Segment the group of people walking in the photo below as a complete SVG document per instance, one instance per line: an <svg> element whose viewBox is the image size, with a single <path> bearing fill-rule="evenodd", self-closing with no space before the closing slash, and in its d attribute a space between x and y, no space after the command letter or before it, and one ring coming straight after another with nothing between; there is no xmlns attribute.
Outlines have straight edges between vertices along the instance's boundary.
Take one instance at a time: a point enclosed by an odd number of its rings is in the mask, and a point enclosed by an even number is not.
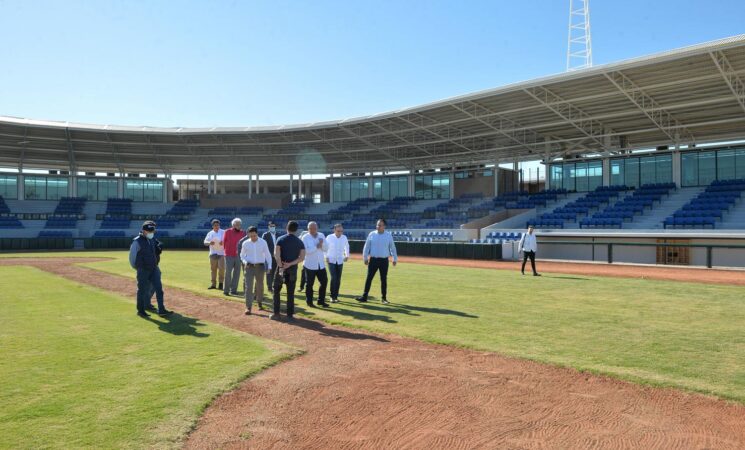
<svg viewBox="0 0 745 450"><path fill-rule="evenodd" d="M301 284L300 291L305 291L306 305L311 308L332 306L326 301L327 293L331 303L338 303L344 264L349 260L350 252L349 243L341 224L335 224L332 235L326 236L318 230L318 223L310 221L306 230L298 237L298 223L292 220L287 223L285 235L278 237L275 223L268 222L268 231L259 237L257 227L250 227L247 233L242 232L242 221L236 217L231 223L231 228L222 231L220 221L216 219L211 222L213 228L204 238L204 245L209 247L211 282L209 289L221 289L225 295L237 295L240 276L244 272L245 315L251 315L255 301L260 309L264 309L264 278L273 301L271 319L280 319L281 291L286 288L286 316L289 321L293 320L295 293L299 272ZM388 262L391 257L395 266L397 262L396 248L391 234L385 231L386 221L380 218L375 229L368 237L363 252L363 261L369 267L363 294L355 299L361 302L367 302L371 284L376 274L380 271L382 302L387 303L387 282Z"/></svg>
<svg viewBox="0 0 745 450"><path fill-rule="evenodd" d="M211 283L208 289L221 289L224 295L237 295L241 272L244 277L245 314L251 316L254 302L263 310L264 282L272 295L273 305L271 319L280 319L280 298L282 287L286 287L286 314L288 322L294 320L294 298L299 269L301 272L300 292L304 290L307 307L331 307L326 301L327 288L330 280L329 298L332 304L338 302L344 264L349 260L350 246L341 224L336 224L331 235L327 237L319 230L316 222L308 222L307 232L298 237L298 222L288 221L285 234L278 237L275 222L269 222L267 231L260 237L256 226L252 226L244 233L241 218L231 220L231 228L223 230L218 219L211 220L212 229L205 236L204 245L209 248ZM129 255L129 263L137 272L137 314L143 317L149 316L147 310L155 311L163 317L172 313L165 308L159 263L162 246L155 237L156 223L146 220L140 233L132 242ZM355 298L359 302L367 302L374 277L379 272L381 287L382 303L387 304L387 277L390 263L395 267L398 261L395 243L391 234L386 231L386 220L378 219L375 231L368 233L363 250L363 262L368 267L363 294ZM532 226L519 242L518 248L524 255L521 270L523 275L528 258L535 276L540 276L535 268L536 239ZM313 297L316 280L318 284L316 304ZM153 295L157 301L157 310L152 304Z"/></svg>

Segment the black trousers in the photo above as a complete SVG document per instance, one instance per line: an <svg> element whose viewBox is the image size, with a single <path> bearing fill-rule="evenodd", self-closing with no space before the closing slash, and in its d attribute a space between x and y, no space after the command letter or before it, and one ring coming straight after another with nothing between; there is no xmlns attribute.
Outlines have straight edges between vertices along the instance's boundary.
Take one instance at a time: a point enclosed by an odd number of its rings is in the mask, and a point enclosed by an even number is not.
<svg viewBox="0 0 745 450"><path fill-rule="evenodd" d="M382 298L386 300L387 288L387 276L389 264L388 258L378 258L370 257L367 272L367 276L365 284L364 295L366 297L368 296L372 281L377 271L380 271L381 290Z"/></svg>
<svg viewBox="0 0 745 450"><path fill-rule="evenodd" d="M307 280L307 276L306 271L304 266L302 270L301 268L301 272L300 289L302 290L305 288Z"/></svg>
<svg viewBox="0 0 745 450"><path fill-rule="evenodd" d="M282 286L285 283L287 287L287 315L291 317L294 315L294 295L297 278L297 265L296 265L286 269L285 268L281 276L279 270L277 270L273 287L273 312L276 314L280 314L280 297Z"/></svg>
<svg viewBox="0 0 745 450"><path fill-rule="evenodd" d="M537 273L535 263L535 252L533 251L524 251L524 256L522 264L521 272L525 273L524 272L526 263L529 258L531 262L531 266L534 274Z"/></svg>
<svg viewBox="0 0 745 450"><path fill-rule="evenodd" d="M306 303L312 304L314 284L316 277L319 281L318 298L318 302L322 303L325 302L326 291L328 282L327 272L326 272L325 268L314 270L304 269L306 276Z"/></svg>
<svg viewBox="0 0 745 450"><path fill-rule="evenodd" d="M330 297L333 299L337 299L338 297L343 269L343 264L338 264L330 263L328 264L330 279Z"/></svg>
<svg viewBox="0 0 745 450"><path fill-rule="evenodd" d="M267 272L266 277L266 281L268 290L271 292L273 291L273 287L274 279L276 275L277 271L277 263L276 259L272 256L272 263L273 261L272 268Z"/></svg>

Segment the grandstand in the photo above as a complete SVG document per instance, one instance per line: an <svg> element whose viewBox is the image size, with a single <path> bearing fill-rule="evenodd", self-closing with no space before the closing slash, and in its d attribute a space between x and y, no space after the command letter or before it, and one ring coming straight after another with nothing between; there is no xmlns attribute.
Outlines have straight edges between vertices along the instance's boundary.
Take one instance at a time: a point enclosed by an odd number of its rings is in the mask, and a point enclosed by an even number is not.
<svg viewBox="0 0 745 450"><path fill-rule="evenodd" d="M578 242L656 242L673 238L682 245L745 244L745 35L667 52L552 76L383 114L338 121L276 127L215 128L204 129L104 126L0 117L0 229L6 238L106 239L133 236L144 219L156 220L162 236L198 241L217 217L225 228L235 216L264 230L271 219L281 225L292 218L304 226L313 219L328 233L335 223L342 223L351 239L363 239L378 217L384 217L398 242L442 244L455 242L503 246L503 256L514 255L515 243L525 226L534 225L545 243L563 239ZM526 183L519 163L538 161L546 176L535 185ZM556 258L597 259L593 243L592 257L575 253L558 244L547 253ZM668 262L667 256L648 254L636 262ZM722 256L728 265L745 265L740 258ZM187 175L207 180L182 179Z"/></svg>

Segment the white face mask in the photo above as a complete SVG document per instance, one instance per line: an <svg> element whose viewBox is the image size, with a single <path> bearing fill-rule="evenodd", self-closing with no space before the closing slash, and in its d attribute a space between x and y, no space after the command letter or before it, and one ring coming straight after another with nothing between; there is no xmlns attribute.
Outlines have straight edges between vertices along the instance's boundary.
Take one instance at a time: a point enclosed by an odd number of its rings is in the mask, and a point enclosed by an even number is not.
<svg viewBox="0 0 745 450"><path fill-rule="evenodd" d="M148 239L152 239L154 238L154 234L156 233L152 232L147 232L149 233L145 233L145 237Z"/></svg>
<svg viewBox="0 0 745 450"><path fill-rule="evenodd" d="M269 231L272 233L275 233L276 229L276 227L269 227Z"/></svg>

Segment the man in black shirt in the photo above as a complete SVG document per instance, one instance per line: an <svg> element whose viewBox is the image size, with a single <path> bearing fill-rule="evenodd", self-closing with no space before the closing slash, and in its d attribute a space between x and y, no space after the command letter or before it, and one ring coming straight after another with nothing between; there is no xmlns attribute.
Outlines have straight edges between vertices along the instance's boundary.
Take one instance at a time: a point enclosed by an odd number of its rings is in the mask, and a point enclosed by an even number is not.
<svg viewBox="0 0 745 450"><path fill-rule="evenodd" d="M274 249L277 238L276 231L276 224L272 221L268 221L268 231L263 234L262 237L266 242L270 253L274 259ZM273 284L276 273L278 269L277 266L277 261L273 260L271 270L267 272L266 276L266 280L268 289L272 294L273 291Z"/></svg>
<svg viewBox="0 0 745 450"><path fill-rule="evenodd" d="M280 297L281 289L283 284L287 284L287 313L288 321L294 321L294 294L297 277L297 265L304 260L305 252L305 248L303 243L295 234L298 228L298 223L294 221L289 221L287 225L287 234L277 239L274 251L274 258L278 266L273 288L273 313L269 319L280 319Z"/></svg>

